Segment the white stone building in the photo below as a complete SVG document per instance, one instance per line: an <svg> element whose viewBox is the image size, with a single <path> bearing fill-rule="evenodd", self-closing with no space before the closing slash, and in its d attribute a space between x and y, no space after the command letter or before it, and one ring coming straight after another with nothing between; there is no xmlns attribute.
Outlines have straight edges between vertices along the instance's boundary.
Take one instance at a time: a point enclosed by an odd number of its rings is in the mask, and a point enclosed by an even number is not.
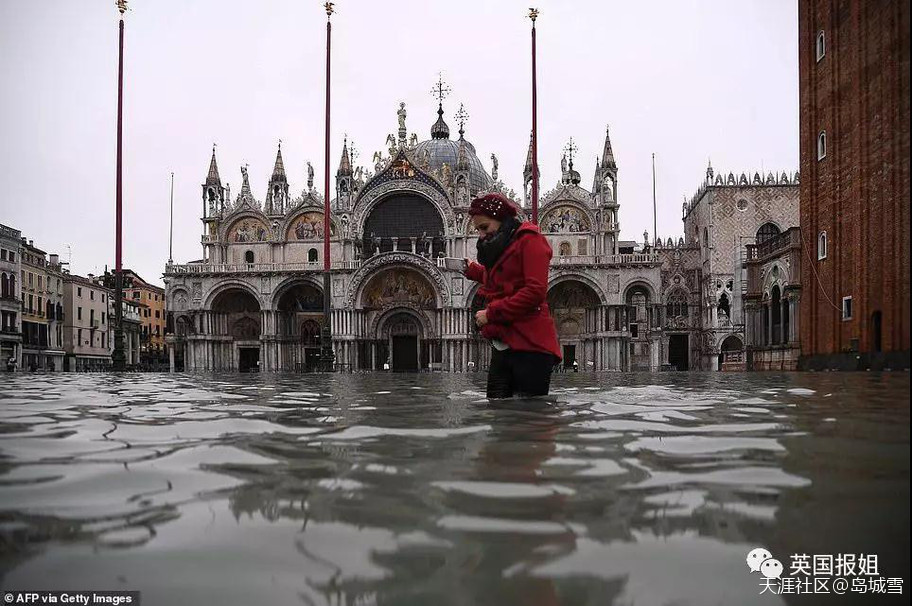
<svg viewBox="0 0 912 606"><path fill-rule="evenodd" d="M346 141L336 176L330 232L332 335L336 363L349 370L427 370L460 371L487 366L489 345L477 336L472 319L478 285L434 262L440 256L474 258L476 240L466 210L478 192L498 190L515 199L527 214L532 153L524 170L525 204L498 179L496 157L488 174L460 124L458 139L451 139L441 104L429 139L419 142L416 134L407 135L404 106L400 107L398 136L388 137L389 154L374 153L373 170L356 167ZM312 168L303 192L292 197L280 146L263 203L255 199L243 166L241 191L234 200L220 178L214 149L203 189L205 259L166 266L165 276L172 364L177 370L311 370L318 366L323 315L323 197L314 190ZM656 370L673 365L682 368L709 368L711 355L702 351L704 326L710 315L699 313L708 271L694 242L637 247L620 241L618 170L607 132L601 158L597 161L591 190L584 189L571 157L562 161L562 180L540 198L539 222L554 251L548 298L568 368L576 361L581 370ZM667 320L667 310L681 311L681 296L685 315Z"/></svg>

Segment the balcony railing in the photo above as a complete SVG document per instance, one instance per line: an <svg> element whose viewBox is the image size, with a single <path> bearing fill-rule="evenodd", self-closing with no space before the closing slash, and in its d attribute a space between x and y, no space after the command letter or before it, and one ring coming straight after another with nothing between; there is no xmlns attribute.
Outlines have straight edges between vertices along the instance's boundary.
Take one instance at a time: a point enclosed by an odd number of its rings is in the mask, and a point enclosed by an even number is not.
<svg viewBox="0 0 912 606"><path fill-rule="evenodd" d="M649 253L638 253L636 254L600 255L582 256L556 256L552 258L551 264L560 266L565 265L615 265L648 264L655 264L659 263L659 258L657 254Z"/></svg>
<svg viewBox="0 0 912 606"><path fill-rule="evenodd" d="M797 227L792 227L784 232L765 241L759 244L747 245L747 260L755 260L767 257L783 251L792 246L800 247L800 229Z"/></svg>
<svg viewBox="0 0 912 606"><path fill-rule="evenodd" d="M215 263L174 264L166 265L165 274L175 275L194 274L268 273L273 272L318 272L323 270L323 262L308 262L304 263L235 263L231 264ZM632 254L573 256L554 256L551 263L554 266L581 265L640 265L657 264L661 261L656 253L638 253ZM354 260L352 261L333 261L330 266L334 270L357 270L361 265L362 261Z"/></svg>
<svg viewBox="0 0 912 606"><path fill-rule="evenodd" d="M177 265L166 265L166 274L209 274L244 273L291 272L295 271L316 272L322 271L324 263L319 262L295 263L247 263L231 264L205 263ZM336 261L331 263L331 268L335 270L354 270L360 267L361 261Z"/></svg>

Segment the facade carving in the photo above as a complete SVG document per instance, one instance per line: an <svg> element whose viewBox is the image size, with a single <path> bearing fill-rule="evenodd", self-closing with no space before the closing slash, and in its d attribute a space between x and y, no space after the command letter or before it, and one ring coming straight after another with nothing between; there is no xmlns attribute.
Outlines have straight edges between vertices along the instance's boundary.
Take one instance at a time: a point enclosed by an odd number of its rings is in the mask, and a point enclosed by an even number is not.
<svg viewBox="0 0 912 606"><path fill-rule="evenodd" d="M331 320L336 362L350 370L424 370L465 371L487 367L490 345L479 337L472 318L481 304L477 285L435 263L436 257L474 257L476 242L467 213L470 200L482 191L501 191L528 214L528 164L524 173L524 201L482 165L460 122L459 139L451 141L441 105L429 139L421 141L405 129L405 106L399 106L397 135L388 137L389 157L378 151L372 156L373 172L356 166L346 139L330 204ZM725 296L734 297L731 266L716 267L709 262L719 246L705 250L698 234L712 228L718 238L722 224L704 211L701 200L692 203L684 219L685 237L640 244L620 240L618 170L607 131L602 156L597 160L591 191L582 187L571 156L564 160L561 181L540 199L541 229L553 248L548 304L556 322L567 368L576 362L580 370L611 371L718 368L721 333L737 334L737 317L729 307L727 324L705 310ZM188 370L237 370L286 371L315 369L319 358L323 294L323 203L313 188L312 168L304 192L291 199L279 148L265 205L256 201L244 166L241 192L231 204L229 187L221 183L214 151L204 188L204 260L165 267L173 365ZM718 185L711 176L700 190L704 198L712 194L718 216L728 188L739 188L751 203L778 217L779 206L798 201L783 189L796 187L774 175L760 183Z"/></svg>

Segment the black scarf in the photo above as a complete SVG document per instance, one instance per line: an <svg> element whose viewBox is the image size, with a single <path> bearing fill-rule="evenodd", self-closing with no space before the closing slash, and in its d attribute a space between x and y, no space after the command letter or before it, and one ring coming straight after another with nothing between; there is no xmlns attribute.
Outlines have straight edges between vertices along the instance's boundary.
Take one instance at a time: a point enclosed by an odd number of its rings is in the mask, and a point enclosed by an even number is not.
<svg viewBox="0 0 912 606"><path fill-rule="evenodd" d="M492 235L486 238L479 239L477 243L477 257L479 262L489 270L494 266L502 254L510 244L521 223L514 217L508 217L503 220L499 229Z"/></svg>

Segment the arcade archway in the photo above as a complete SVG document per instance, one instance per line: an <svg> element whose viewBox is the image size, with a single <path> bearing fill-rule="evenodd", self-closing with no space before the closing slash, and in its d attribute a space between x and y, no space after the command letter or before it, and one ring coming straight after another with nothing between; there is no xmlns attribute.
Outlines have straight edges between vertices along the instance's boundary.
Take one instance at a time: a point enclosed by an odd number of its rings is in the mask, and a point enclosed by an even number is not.
<svg viewBox="0 0 912 606"><path fill-rule="evenodd" d="M595 359L594 342L598 328L599 295L589 285L577 280L565 280L552 287L548 294L548 302L562 349L564 368L572 368L575 362L582 364Z"/></svg>
<svg viewBox="0 0 912 606"><path fill-rule="evenodd" d="M259 302L249 291L241 288L228 288L219 293L213 300L211 308L210 319L213 334L229 338L219 340L213 344L211 352L212 360L208 366L214 369L235 369L245 373L259 371L261 359L261 346L260 339L262 332L261 310Z"/></svg>
<svg viewBox="0 0 912 606"><path fill-rule="evenodd" d="M323 321L323 292L312 283L298 282L289 286L281 292L276 303L276 332L280 350L279 367L284 370L310 372L319 370L320 359L321 332Z"/></svg>

